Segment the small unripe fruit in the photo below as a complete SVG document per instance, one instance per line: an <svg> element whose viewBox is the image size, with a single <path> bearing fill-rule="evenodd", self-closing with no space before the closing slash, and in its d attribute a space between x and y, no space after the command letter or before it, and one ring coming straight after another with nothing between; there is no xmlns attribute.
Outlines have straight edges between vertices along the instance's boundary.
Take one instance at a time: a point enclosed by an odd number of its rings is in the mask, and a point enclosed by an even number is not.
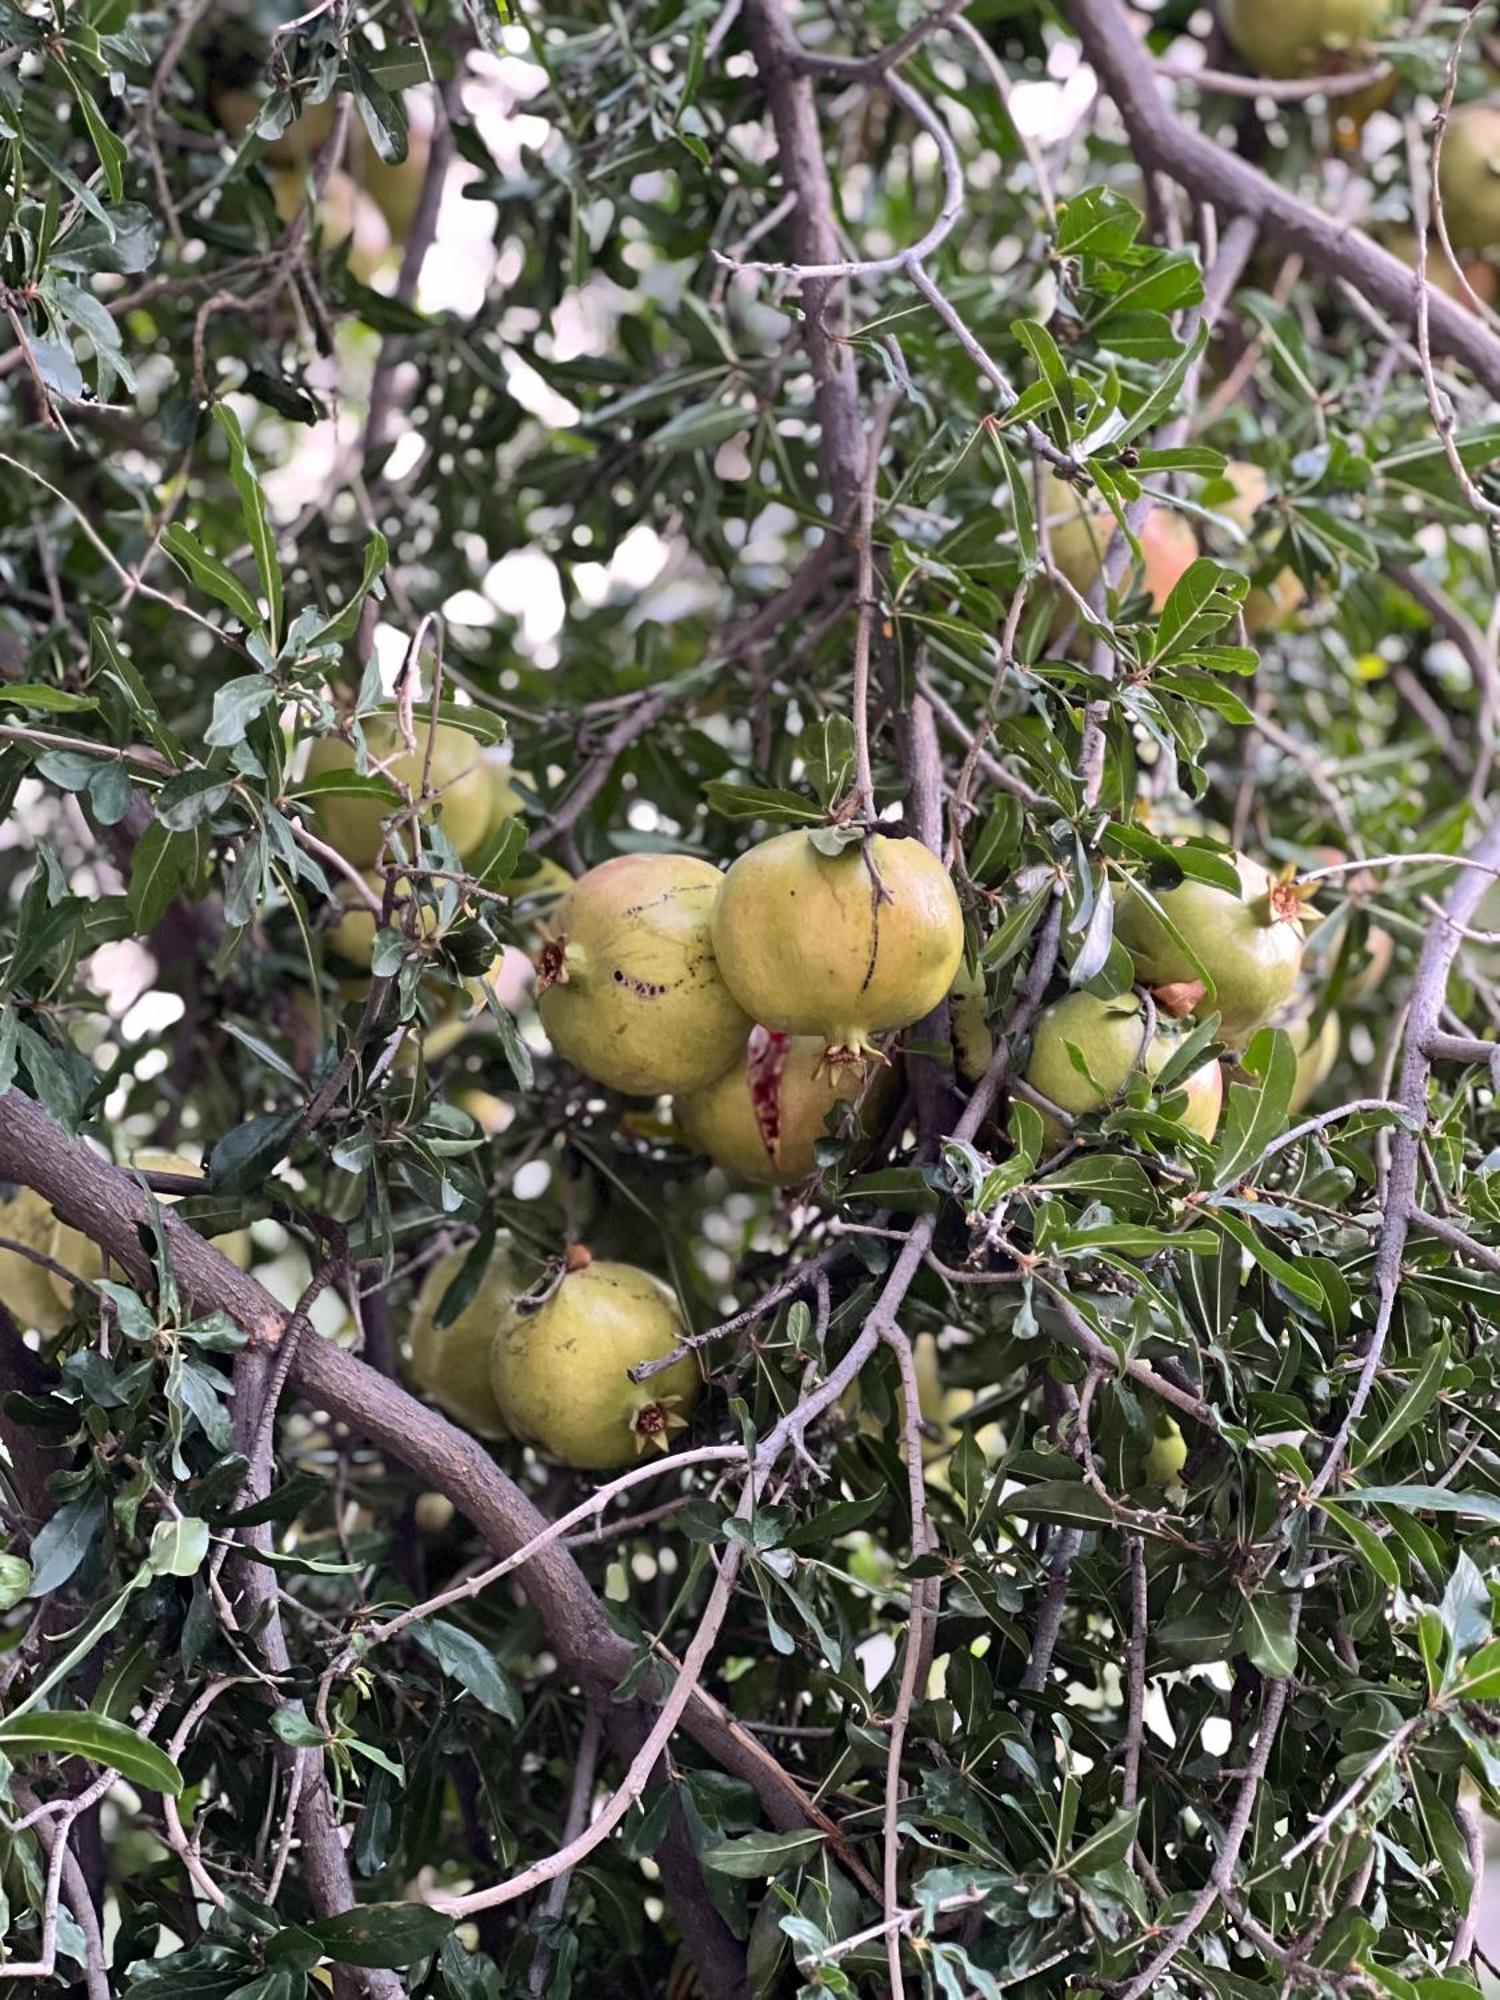
<svg viewBox="0 0 1500 2000"><path fill-rule="evenodd" d="M765 1026L793 1035L818 1035L831 1063L864 1061L874 1034L917 1022L948 994L963 954L963 921L955 889L942 862L917 840L874 836L833 856L823 854L804 830L775 836L742 854L726 875L713 916L713 942L723 977L743 1008Z"/></svg>
<svg viewBox="0 0 1500 2000"><path fill-rule="evenodd" d="M1175 1038L1160 1026L1148 1042L1144 1009L1134 994L1106 1000L1078 990L1050 1006L1037 1018L1025 1081L1060 1110L1076 1117L1100 1111L1115 1098L1139 1066L1154 1080L1175 1052ZM1174 1086L1187 1100L1180 1122L1206 1139L1213 1137L1222 1105L1222 1076L1218 1063L1210 1059ZM1065 1136L1065 1129L1055 1117L1042 1113L1047 1144L1056 1146ZM1085 1076L1072 1062L1070 1048L1078 1050L1088 1068Z"/></svg>
<svg viewBox="0 0 1500 2000"><path fill-rule="evenodd" d="M1165 1430L1158 1430L1145 1456L1144 1472L1148 1482L1164 1487L1176 1484L1188 1457L1188 1446L1179 1426L1173 1419L1165 1419Z"/></svg>
<svg viewBox="0 0 1500 2000"><path fill-rule="evenodd" d="M370 758L394 783L420 795L425 767L434 798L423 810L426 817L436 814L449 841L460 856L466 858L481 844L490 823L490 788L475 740L463 730L440 723L433 735L430 768L427 763L428 723L419 723L414 728L415 750L404 751L395 720L379 716L362 724ZM381 852L384 819L402 809L372 797L330 795L317 801L314 814L318 832L352 864L364 870L373 866ZM313 743L307 769L308 777L355 768L355 750L340 738L328 736ZM409 827L397 838L409 847Z"/></svg>
<svg viewBox="0 0 1500 2000"><path fill-rule="evenodd" d="M331 172L316 204L316 219L330 252L348 240L347 266L362 283L369 284L384 263L391 249L390 231L378 206L345 172ZM280 220L290 223L308 199L308 184L302 170L286 169L272 177L272 198Z"/></svg>
<svg viewBox="0 0 1500 2000"><path fill-rule="evenodd" d="M545 1303L534 1312L513 1314L500 1330L492 1351L492 1381L498 1407L510 1430L564 1464L583 1470L606 1471L632 1465L649 1449L669 1450L673 1433L685 1427L698 1398L701 1375L691 1354L637 1386L629 1380L628 1369L671 1352L686 1335L674 1295L660 1280L632 1265L592 1261L566 1271Z"/></svg>
<svg viewBox="0 0 1500 2000"><path fill-rule="evenodd" d="M1253 586L1246 597L1242 613L1247 633L1252 637L1283 624L1305 600L1306 592L1300 579L1293 570L1286 566L1267 584ZM1235 489L1234 497L1218 509L1247 537L1252 533L1255 516L1269 496L1269 482L1264 469L1248 461L1229 461L1224 473ZM1241 554L1253 570L1259 559L1254 544L1247 542Z"/></svg>
<svg viewBox="0 0 1500 2000"><path fill-rule="evenodd" d="M1253 72L1277 78L1309 77L1354 68L1366 42L1381 29L1391 10L1391 0L1222 0L1221 19L1227 37Z"/></svg>
<svg viewBox="0 0 1500 2000"><path fill-rule="evenodd" d="M564 897L552 919L553 937L542 953L538 981L541 1020L557 1052L587 1076L631 1096L697 1090L722 1074L743 1048L752 1025L720 976L710 932L710 917L724 878L708 863L687 855L643 854L617 857L587 872Z"/></svg>
<svg viewBox="0 0 1500 2000"><path fill-rule="evenodd" d="M984 1076L994 1056L995 1038L989 1023L987 990L982 972L961 964L949 996L950 1031L958 1074L966 1083L975 1084Z"/></svg>
<svg viewBox="0 0 1500 2000"><path fill-rule="evenodd" d="M429 1270L420 1289L409 1327L410 1373L417 1385L453 1419L477 1435L496 1438L506 1432L491 1381L491 1352L501 1325L510 1317L516 1286L506 1245L498 1242L475 1296L446 1327L435 1323L445 1295L469 1255L464 1249L451 1252Z"/></svg>
<svg viewBox="0 0 1500 2000"><path fill-rule="evenodd" d="M1085 497L1069 483L1049 475L1043 494L1052 559L1056 567L1080 595L1086 598L1099 576L1103 560L1116 531L1115 517L1104 503L1085 504ZM1188 523L1169 509L1158 507L1151 510L1138 534L1144 564L1137 580L1148 594L1153 610L1159 612L1176 583L1199 554L1197 541ZM1072 620L1075 607L1065 599L1054 622L1057 631Z"/></svg>
<svg viewBox="0 0 1500 2000"><path fill-rule="evenodd" d="M1482 252L1500 249L1500 105L1474 102L1452 112L1443 141L1439 164L1439 188L1449 237L1456 250ZM1429 266L1434 262L1429 244ZM1436 261L1442 261L1440 244Z"/></svg>
<svg viewBox="0 0 1500 2000"><path fill-rule="evenodd" d="M1310 1035L1310 1014L1301 1011L1290 1018L1280 1017L1275 1024L1284 1028L1290 1040L1297 1059L1296 1073L1289 1101L1289 1112L1298 1113L1307 1105L1329 1076L1337 1059L1341 1043L1341 1033L1338 1017L1330 1011L1325 1015L1316 1036Z"/></svg>
<svg viewBox="0 0 1500 2000"><path fill-rule="evenodd" d="M1285 1003L1294 989L1302 961L1303 935L1300 900L1289 886L1274 882L1266 869L1246 856L1236 855L1240 895L1190 877L1155 898L1194 953L1216 988L1212 996L1204 990L1202 973L1187 958L1138 891L1127 891L1116 912L1116 934L1129 953L1144 984L1168 991L1160 998L1174 1011L1219 1012L1224 1039L1238 1044Z"/></svg>
<svg viewBox="0 0 1500 2000"><path fill-rule="evenodd" d="M90 1283L104 1276L105 1262L100 1247L84 1234L59 1220L56 1224L48 1252L63 1269ZM211 1190L200 1165L188 1157L144 1148L129 1157L130 1167L155 1172L183 1175L201 1180L204 1194ZM236 1229L210 1239L214 1247L239 1269L249 1269L253 1247L248 1229ZM74 1288L66 1278L50 1273L47 1278L58 1299L71 1308ZM165 1192L154 1197L162 1206L172 1206L183 1197Z"/></svg>
<svg viewBox="0 0 1500 2000"><path fill-rule="evenodd" d="M675 1101L678 1119L690 1140L718 1166L749 1181L769 1185L792 1185L816 1171L816 1142L828 1136L828 1118L842 1104L862 1099L856 1121L867 1138L892 1094L893 1072L883 1069L868 1079L857 1068L828 1066L822 1062L822 1043L815 1037L792 1037L758 1028L752 1032L744 1056L714 1082Z"/></svg>
<svg viewBox="0 0 1500 2000"><path fill-rule="evenodd" d="M63 1306L71 1302L71 1290L58 1288L55 1280L45 1268L13 1250L0 1249L0 1300L21 1328L32 1328L47 1334L57 1332L67 1316ZM0 1205L0 1235L50 1256L52 1243L60 1225L53 1209L39 1193L24 1186Z"/></svg>
<svg viewBox="0 0 1500 2000"><path fill-rule="evenodd" d="M432 1538L445 1533L456 1517L456 1509L446 1495L435 1491L427 1491L419 1495L413 1507L413 1519L419 1533Z"/></svg>

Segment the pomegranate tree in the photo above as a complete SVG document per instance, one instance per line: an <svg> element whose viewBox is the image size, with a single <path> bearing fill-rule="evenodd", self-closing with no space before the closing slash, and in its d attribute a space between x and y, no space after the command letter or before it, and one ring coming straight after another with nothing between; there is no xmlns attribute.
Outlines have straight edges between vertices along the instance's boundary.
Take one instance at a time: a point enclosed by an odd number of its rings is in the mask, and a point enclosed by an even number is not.
<svg viewBox="0 0 1500 2000"><path fill-rule="evenodd" d="M1134 1070L1142 1069L1153 1082L1175 1052L1175 1036L1158 1024L1153 1033L1140 1000L1133 993L1107 1000L1079 990L1048 1007L1037 1021L1025 1080L1056 1108L1073 1118L1102 1110L1123 1090ZM1187 1100L1180 1114L1181 1123L1204 1138L1212 1138L1220 1114L1223 1092L1220 1065L1210 1058L1174 1086ZM1060 1120L1043 1112L1048 1144L1057 1145L1067 1134Z"/></svg>

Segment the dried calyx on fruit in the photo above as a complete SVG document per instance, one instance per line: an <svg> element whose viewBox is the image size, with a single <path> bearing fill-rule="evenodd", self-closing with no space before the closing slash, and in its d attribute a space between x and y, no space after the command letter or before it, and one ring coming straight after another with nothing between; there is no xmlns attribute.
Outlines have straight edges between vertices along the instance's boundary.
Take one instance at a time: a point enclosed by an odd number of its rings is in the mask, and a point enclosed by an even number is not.
<svg viewBox="0 0 1500 2000"><path fill-rule="evenodd" d="M617 857L589 871L567 892L554 915L539 963L539 1011L548 1035L560 1055L593 1079L632 1096L695 1090L722 1074L743 1048L752 1024L721 978L710 933L710 918L724 878L708 863L687 855L643 854Z"/></svg>
<svg viewBox="0 0 1500 2000"><path fill-rule="evenodd" d="M505 1427L494 1393L491 1376L491 1351L500 1328L510 1316L517 1288L508 1239L499 1240L472 1296L445 1325L438 1322L443 1303L471 1253L466 1249L453 1250L430 1268L418 1293L409 1327L410 1373L417 1385L451 1417L478 1436L503 1436Z"/></svg>
<svg viewBox="0 0 1500 2000"><path fill-rule="evenodd" d="M1103 1110L1121 1093L1134 1071L1141 1068L1153 1083L1177 1049L1177 1037L1159 1024L1152 1033L1142 1003L1133 993L1106 1000L1078 990L1045 1009L1036 1022L1025 1081L1058 1110L1074 1118ZM1179 1113L1180 1123L1206 1139L1214 1135L1222 1104L1222 1076L1218 1061L1210 1059L1177 1082L1169 1096L1180 1092L1186 1101ZM1058 1145L1067 1134L1059 1120L1044 1111L1043 1122L1048 1145Z"/></svg>
<svg viewBox="0 0 1500 2000"><path fill-rule="evenodd" d="M713 915L713 944L724 980L745 1011L767 1027L793 1035L819 1036L829 1064L862 1063L873 1053L872 1036L918 1021L947 995L963 953L963 921L955 889L942 862L917 840L875 835L826 853L813 832L800 830L774 836L740 856L726 874Z"/></svg>
<svg viewBox="0 0 1500 2000"><path fill-rule="evenodd" d="M1153 897L1182 942L1173 936L1141 891L1132 887L1121 899L1116 915L1115 933L1130 955L1142 982L1154 990L1158 1006L1171 1015L1218 1013L1225 1040L1240 1044L1289 998L1302 964L1304 894L1293 883L1275 881L1264 867L1238 853L1231 858L1240 880L1240 893L1191 877Z"/></svg>
<svg viewBox="0 0 1500 2000"><path fill-rule="evenodd" d="M535 1312L515 1311L501 1326L491 1352L492 1383L497 1406L510 1431L563 1463L584 1470L604 1471L632 1465L649 1449L670 1450L673 1435L688 1425L701 1385L697 1361L688 1354L640 1385L630 1381L629 1369L672 1353L687 1333L673 1292L657 1278L635 1266L592 1259L575 1246L561 1277Z"/></svg>
<svg viewBox="0 0 1500 2000"><path fill-rule="evenodd" d="M675 1108L679 1122L690 1141L720 1167L747 1180L768 1185L791 1185L808 1177L816 1169L815 1145L829 1135L829 1116L847 1105L847 1121L866 1140L894 1095L895 1071L884 1067L869 1075L849 1066L830 1066L822 1062L822 1043L815 1037L796 1037L757 1027L752 1033L743 1056L709 1086L678 1098Z"/></svg>

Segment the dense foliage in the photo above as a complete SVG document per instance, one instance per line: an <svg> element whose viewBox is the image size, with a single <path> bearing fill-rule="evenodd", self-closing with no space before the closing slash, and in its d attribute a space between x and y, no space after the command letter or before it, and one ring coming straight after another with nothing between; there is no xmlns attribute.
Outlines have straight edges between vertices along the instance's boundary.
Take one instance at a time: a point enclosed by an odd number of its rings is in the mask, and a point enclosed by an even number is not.
<svg viewBox="0 0 1500 2000"><path fill-rule="evenodd" d="M754 1L268 6L0 3L0 891L0 1280L0 1909L7 1974L99 1997L631 1993L1454 1995L1474 1990L1481 1809L1499 1811L1497 1193L1494 743L1500 360L1483 200L1446 178L1434 213L1432 143L1492 90L1483 9L1349 20L1335 73L1238 33L1286 84L1257 92L1204 9ZM683 852L720 867L779 832L857 867L874 822L943 856L962 904L965 960L951 999L891 1036L859 1121L848 1076L801 1112L811 1175L724 1172L713 1108L603 1088L548 1046L530 962L566 976L558 891L609 858ZM655 1356L690 1326L705 1380L673 1378L658 1451L597 1419L626 1474L576 1470L503 1433L487 1345L517 1294L589 1324L582 1246L654 1273ZM575 1415L589 1388L566 1341L533 1368ZM1282 927L1244 976L1234 942L1251 907ZM478 1364L444 1385L429 1355L465 1328ZM710 1032L695 1012L652 1053L680 1063Z"/></svg>

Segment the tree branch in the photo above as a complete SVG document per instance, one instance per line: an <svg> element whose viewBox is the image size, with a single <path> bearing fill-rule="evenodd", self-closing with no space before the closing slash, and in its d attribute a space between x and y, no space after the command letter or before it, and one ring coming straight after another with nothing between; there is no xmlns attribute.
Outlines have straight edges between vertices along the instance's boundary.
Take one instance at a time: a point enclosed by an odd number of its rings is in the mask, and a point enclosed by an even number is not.
<svg viewBox="0 0 1500 2000"><path fill-rule="evenodd" d="M1079 38L1084 52L1118 109L1140 164L1158 169L1223 214L1251 217L1265 239L1303 255L1317 271L1346 279L1367 298L1401 324L1415 329L1418 322L1417 287L1411 269L1361 232L1317 212L1243 160L1183 123L1162 97L1149 55L1137 38L1118 0L1064 0L1063 10ZM1491 394L1500 396L1500 341L1466 310L1428 286L1428 315L1432 346L1468 367Z"/></svg>

